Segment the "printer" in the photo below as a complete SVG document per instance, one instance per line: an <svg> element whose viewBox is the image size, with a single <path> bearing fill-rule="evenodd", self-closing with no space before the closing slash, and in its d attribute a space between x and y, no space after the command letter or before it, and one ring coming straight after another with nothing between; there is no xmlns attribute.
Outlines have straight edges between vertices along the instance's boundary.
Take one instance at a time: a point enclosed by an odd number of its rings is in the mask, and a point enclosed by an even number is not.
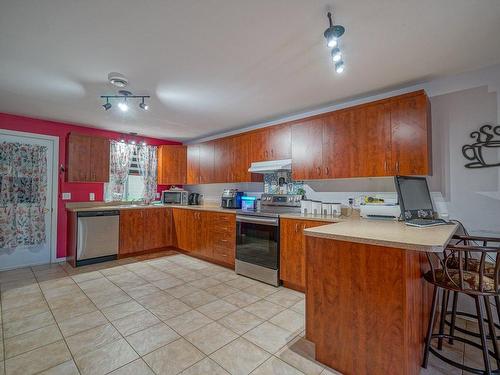
<svg viewBox="0 0 500 375"><path fill-rule="evenodd" d="M360 205L360 215L362 218L373 219L398 220L401 214L401 210L399 204L377 203L373 204L364 204Z"/></svg>

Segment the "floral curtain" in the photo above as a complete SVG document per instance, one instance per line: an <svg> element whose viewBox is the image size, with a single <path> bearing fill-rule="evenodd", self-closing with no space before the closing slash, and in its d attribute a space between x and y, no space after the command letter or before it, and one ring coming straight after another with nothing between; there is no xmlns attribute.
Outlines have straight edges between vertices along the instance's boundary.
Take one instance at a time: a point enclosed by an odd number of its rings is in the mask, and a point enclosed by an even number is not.
<svg viewBox="0 0 500 375"><path fill-rule="evenodd" d="M0 251L10 251L18 247L31 247L45 243L46 239L45 209L47 197L47 146L2 142L0 148Z"/></svg>
<svg viewBox="0 0 500 375"><path fill-rule="evenodd" d="M124 199L124 186L127 179L131 162L134 149L135 146L120 142L112 141L110 147L110 172L109 183L105 184L105 199L108 201L120 201Z"/></svg>
<svg viewBox="0 0 500 375"><path fill-rule="evenodd" d="M157 147L153 146L142 146L138 148L137 153L139 167L140 173L144 180L144 199L148 202L155 200L157 189Z"/></svg>

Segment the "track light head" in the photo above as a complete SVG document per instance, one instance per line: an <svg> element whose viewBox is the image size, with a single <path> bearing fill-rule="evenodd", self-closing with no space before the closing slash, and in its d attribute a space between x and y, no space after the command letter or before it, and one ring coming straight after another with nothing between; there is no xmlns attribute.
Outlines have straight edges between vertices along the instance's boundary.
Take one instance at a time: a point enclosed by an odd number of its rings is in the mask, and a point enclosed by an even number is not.
<svg viewBox="0 0 500 375"><path fill-rule="evenodd" d="M342 54L340 48L336 47L334 48L333 48L331 52L332 60L335 62L337 62L341 60L342 58Z"/></svg>
<svg viewBox="0 0 500 375"><path fill-rule="evenodd" d="M324 35L327 41L327 44L329 48L333 48L337 46L338 42L338 39L345 33L345 29L343 26L339 25L334 25L332 20L332 16L330 12L328 12L327 16L329 20L329 27L325 30Z"/></svg>
<svg viewBox="0 0 500 375"><path fill-rule="evenodd" d="M336 73L340 74L341 73L344 71L345 67L344 63L341 59L341 61L338 61L335 65L335 69Z"/></svg>
<svg viewBox="0 0 500 375"><path fill-rule="evenodd" d="M129 108L127 103L125 102L127 101L123 101L123 102L118 103L118 106L121 111L126 112L127 112Z"/></svg>
<svg viewBox="0 0 500 375"><path fill-rule="evenodd" d="M140 108L144 110L148 110L149 106L149 105L145 103L144 98L142 98L142 102L139 105Z"/></svg>
<svg viewBox="0 0 500 375"><path fill-rule="evenodd" d="M110 102L109 104L109 99L108 98L106 102L103 106L103 107L107 112L112 106Z"/></svg>

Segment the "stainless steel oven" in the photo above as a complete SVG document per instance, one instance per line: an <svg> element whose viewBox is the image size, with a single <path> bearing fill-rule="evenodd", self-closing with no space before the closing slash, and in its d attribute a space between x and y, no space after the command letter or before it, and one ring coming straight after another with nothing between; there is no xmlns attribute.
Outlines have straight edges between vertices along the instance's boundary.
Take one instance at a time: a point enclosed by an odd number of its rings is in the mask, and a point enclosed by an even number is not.
<svg viewBox="0 0 500 375"><path fill-rule="evenodd" d="M235 269L236 273L244 275L267 283L275 286L279 285L279 218L262 216L250 215L236 215L237 234L236 237L236 252Z"/></svg>

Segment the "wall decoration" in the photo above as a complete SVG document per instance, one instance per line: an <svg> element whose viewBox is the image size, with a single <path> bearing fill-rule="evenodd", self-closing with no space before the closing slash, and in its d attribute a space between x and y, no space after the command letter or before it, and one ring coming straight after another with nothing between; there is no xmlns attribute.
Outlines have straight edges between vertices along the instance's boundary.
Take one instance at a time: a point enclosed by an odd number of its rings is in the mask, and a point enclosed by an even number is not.
<svg viewBox="0 0 500 375"><path fill-rule="evenodd" d="M500 167L500 125L495 126L488 124L481 126L478 131L474 131L470 133L470 137L476 141L471 144L467 144L462 147L462 153L465 158L471 162L465 164L465 167L473 169L477 168Z"/></svg>

